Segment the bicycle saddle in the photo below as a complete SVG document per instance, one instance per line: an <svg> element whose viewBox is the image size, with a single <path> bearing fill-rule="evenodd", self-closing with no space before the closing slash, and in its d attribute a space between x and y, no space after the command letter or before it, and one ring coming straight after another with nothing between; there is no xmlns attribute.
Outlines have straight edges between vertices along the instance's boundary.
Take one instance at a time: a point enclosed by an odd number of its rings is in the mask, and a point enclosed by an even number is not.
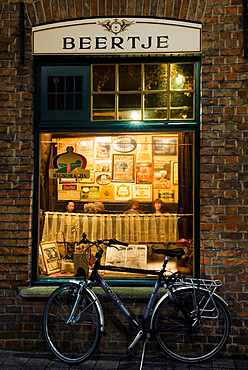
<svg viewBox="0 0 248 370"><path fill-rule="evenodd" d="M157 254L162 254L169 257L176 258L179 260L180 260L185 253L183 249L181 248L177 248L169 250L161 249L154 249L154 252Z"/></svg>

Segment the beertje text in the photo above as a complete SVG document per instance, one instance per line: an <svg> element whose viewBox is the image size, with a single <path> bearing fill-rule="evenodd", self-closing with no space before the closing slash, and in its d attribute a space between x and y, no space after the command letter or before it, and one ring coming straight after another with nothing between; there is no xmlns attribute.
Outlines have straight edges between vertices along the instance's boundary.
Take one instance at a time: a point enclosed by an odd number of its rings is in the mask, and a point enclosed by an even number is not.
<svg viewBox="0 0 248 370"><path fill-rule="evenodd" d="M158 49L164 49L168 48L169 44L169 38L166 34L161 36L148 36L144 39L141 40L140 36L130 36L125 39L125 38L118 36L113 36L109 38L102 36L91 38L93 37L82 36L77 39L68 36L63 38L63 49L68 50L78 49L83 50L83 49L87 50L91 49L98 50L103 50L107 49L116 50L125 50L124 45L126 44L132 49L140 48L145 50L156 47Z"/></svg>

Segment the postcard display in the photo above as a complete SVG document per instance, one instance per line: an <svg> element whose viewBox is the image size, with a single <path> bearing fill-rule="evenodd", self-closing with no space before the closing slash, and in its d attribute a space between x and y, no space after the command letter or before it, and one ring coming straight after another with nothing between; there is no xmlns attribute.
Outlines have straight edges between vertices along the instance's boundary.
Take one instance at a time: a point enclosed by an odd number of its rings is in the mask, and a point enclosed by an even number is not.
<svg viewBox="0 0 248 370"><path fill-rule="evenodd" d="M57 154L65 153L68 147L73 147L73 152L82 155L87 159L86 170L90 171L90 178L69 178L63 177L57 180L57 199L61 201L71 200L87 202L96 201L126 201L130 199L134 199L140 201L151 202L157 198L161 198L165 203L169 202L178 203L178 134L154 135L139 135L73 138L59 139L54 139L57 145Z"/></svg>

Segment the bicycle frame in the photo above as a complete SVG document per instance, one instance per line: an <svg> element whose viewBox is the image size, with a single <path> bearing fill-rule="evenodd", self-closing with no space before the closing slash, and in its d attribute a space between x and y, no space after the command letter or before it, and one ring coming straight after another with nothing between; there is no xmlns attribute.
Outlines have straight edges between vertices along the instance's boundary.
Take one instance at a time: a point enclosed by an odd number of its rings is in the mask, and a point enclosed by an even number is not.
<svg viewBox="0 0 248 370"><path fill-rule="evenodd" d="M160 271L141 269L123 267L109 266L104 266L100 265L100 261L98 259L94 266L91 274L89 278L90 283L97 282L98 284L103 290L107 295L115 304L121 311L137 328L140 327L140 322L133 316L107 283L98 273L98 270L110 271L119 272L124 272L144 274L148 274L153 275L158 277L155 283L154 288L148 303L142 322L144 322L150 315L155 302L156 298L158 294L158 291L161 286L161 284L166 265L170 257L166 257L164 262Z"/></svg>

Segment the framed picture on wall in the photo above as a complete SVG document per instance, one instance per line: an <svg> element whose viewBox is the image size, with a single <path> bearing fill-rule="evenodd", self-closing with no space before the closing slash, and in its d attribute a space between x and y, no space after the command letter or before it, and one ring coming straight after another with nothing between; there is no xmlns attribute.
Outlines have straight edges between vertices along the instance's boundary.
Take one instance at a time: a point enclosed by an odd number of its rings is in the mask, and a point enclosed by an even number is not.
<svg viewBox="0 0 248 370"><path fill-rule="evenodd" d="M173 190L169 189L159 189L158 192L158 198L162 199L165 202L174 202L175 200L175 192L173 188Z"/></svg>
<svg viewBox="0 0 248 370"><path fill-rule="evenodd" d="M87 199L99 199L99 186L88 186L86 185L81 187L81 195L80 199L82 200Z"/></svg>
<svg viewBox="0 0 248 370"><path fill-rule="evenodd" d="M154 160L154 167L153 180L153 184L155 189L167 188L171 188L171 161L159 160Z"/></svg>
<svg viewBox="0 0 248 370"><path fill-rule="evenodd" d="M95 166L94 168L96 172L111 172L111 162L109 161L96 160L95 162Z"/></svg>
<svg viewBox="0 0 248 370"><path fill-rule="evenodd" d="M136 183L138 184L142 183L147 184L152 183L152 176L153 170L152 163L136 163Z"/></svg>
<svg viewBox="0 0 248 370"><path fill-rule="evenodd" d="M152 190L152 186L150 185L133 185L133 199L145 201L151 201Z"/></svg>
<svg viewBox="0 0 248 370"><path fill-rule="evenodd" d="M114 198L114 187L111 183L110 185L100 186L100 200L104 200L105 201L110 200L110 201L112 200L113 202Z"/></svg>
<svg viewBox="0 0 248 370"><path fill-rule="evenodd" d="M61 271L60 255L58 247L56 242L55 241L51 241L49 242L41 242L40 245L41 250L46 270L47 275Z"/></svg>
<svg viewBox="0 0 248 370"><path fill-rule="evenodd" d="M174 161L176 162L173 162L173 183L174 185L178 185L178 162Z"/></svg>
<svg viewBox="0 0 248 370"><path fill-rule="evenodd" d="M177 155L177 149L178 139L175 137L153 137L153 154L156 155L162 156L166 155L169 156L173 155Z"/></svg>
<svg viewBox="0 0 248 370"><path fill-rule="evenodd" d="M125 155L113 154L112 178L112 181L121 182L134 182L134 155Z"/></svg>
<svg viewBox="0 0 248 370"><path fill-rule="evenodd" d="M94 143L92 139L83 139L77 142L77 149L78 153L79 153L85 156L86 157L92 157L93 155L93 151Z"/></svg>
<svg viewBox="0 0 248 370"><path fill-rule="evenodd" d="M100 159L104 160L112 158L111 157L111 137L96 137L95 140L95 159Z"/></svg>

